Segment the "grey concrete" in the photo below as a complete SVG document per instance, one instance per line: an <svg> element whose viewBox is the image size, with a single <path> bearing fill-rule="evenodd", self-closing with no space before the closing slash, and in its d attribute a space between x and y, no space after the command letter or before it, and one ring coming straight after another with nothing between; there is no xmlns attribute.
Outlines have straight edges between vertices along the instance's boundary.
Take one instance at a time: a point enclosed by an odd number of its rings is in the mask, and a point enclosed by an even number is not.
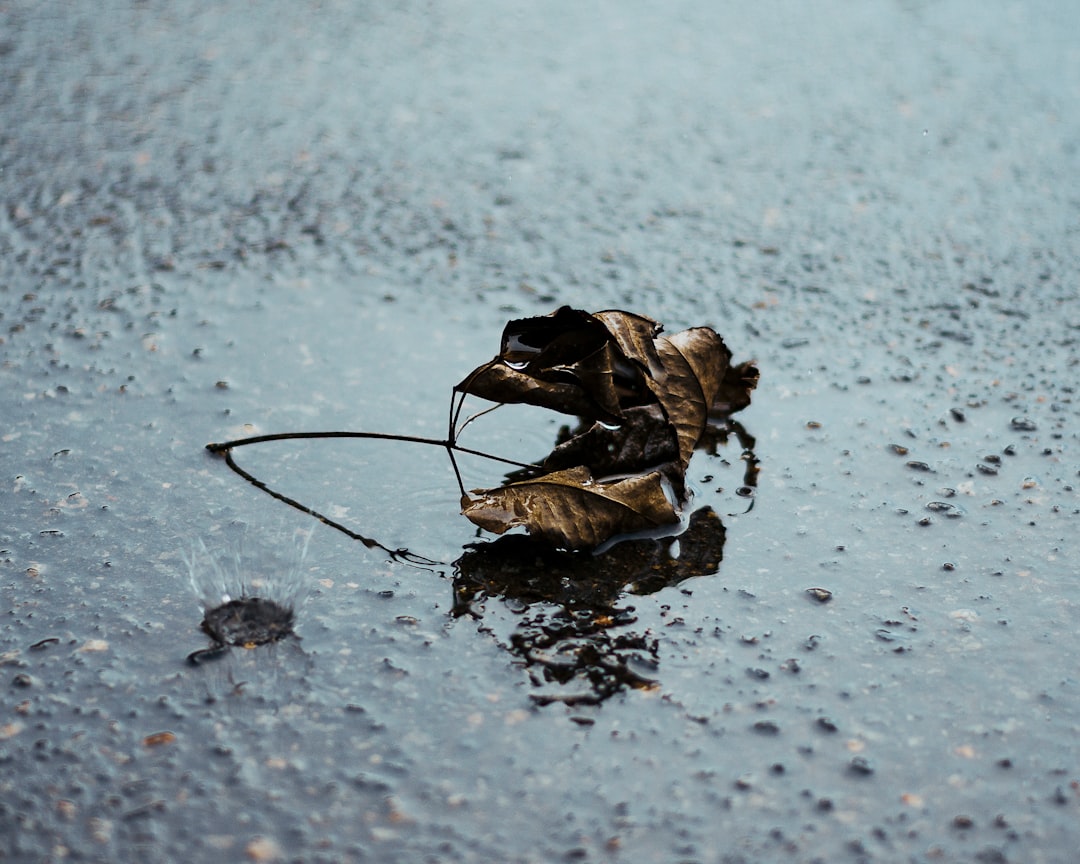
<svg viewBox="0 0 1080 864"><path fill-rule="evenodd" d="M1071 862L1080 839L1076 528L1080 41L1075 3L865 2L861 3L217 3L199 9L158 2L71 4L45 1L0 6L0 482L3 486L0 747L0 858L16 861L960 861ZM474 597L474 616L454 617L455 561L476 533L459 514L454 477L438 448L350 442L269 445L236 454L247 469L378 541L447 563L427 569L396 563L254 491L202 445L255 432L360 428L441 437L451 385L495 352L503 321L562 305L642 311L676 328L708 322L764 375L753 405L741 416L762 467L752 510L741 495L740 449L732 440L691 467L700 502L715 507L726 529L719 572L616 601L634 609L605 633L638 641L613 657L658 682L652 690L625 689L598 705L554 703L584 684L549 680L514 647L557 611L506 589ZM297 603L297 638L190 668L203 607L245 590ZM469 443L532 459L550 447L559 421L506 410L469 427ZM476 459L463 467L470 484L497 483L499 469Z"/></svg>

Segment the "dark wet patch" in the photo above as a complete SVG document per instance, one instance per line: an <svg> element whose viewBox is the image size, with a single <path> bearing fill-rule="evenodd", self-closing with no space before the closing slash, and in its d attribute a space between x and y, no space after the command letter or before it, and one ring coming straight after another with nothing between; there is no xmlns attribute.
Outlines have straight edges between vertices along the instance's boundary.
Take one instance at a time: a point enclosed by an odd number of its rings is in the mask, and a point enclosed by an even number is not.
<svg viewBox="0 0 1080 864"><path fill-rule="evenodd" d="M200 627L215 643L210 648L197 651L189 655L188 659L193 665L220 656L230 646L251 648L280 641L293 634L295 615L291 607L263 597L247 597L229 601L207 611Z"/></svg>

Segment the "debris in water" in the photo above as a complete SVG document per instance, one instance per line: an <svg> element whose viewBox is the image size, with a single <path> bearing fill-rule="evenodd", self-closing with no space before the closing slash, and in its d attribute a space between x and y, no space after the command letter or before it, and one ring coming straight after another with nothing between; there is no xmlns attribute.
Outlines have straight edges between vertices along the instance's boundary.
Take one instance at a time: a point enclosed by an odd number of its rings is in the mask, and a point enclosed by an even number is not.
<svg viewBox="0 0 1080 864"><path fill-rule="evenodd" d="M266 598L256 596L232 600L207 612L201 625L204 632L217 642L237 646L252 647L277 641L291 634L294 621L294 611L291 607Z"/></svg>
<svg viewBox="0 0 1080 864"><path fill-rule="evenodd" d="M298 605L305 597L307 585L301 570L311 532L301 532L295 535L295 560L290 564L283 561L269 566L265 560L260 568L273 574L265 577L249 576L240 551L224 556L211 555L200 540L187 558L192 586L197 592L205 609L200 628L212 641L210 647L192 652L187 659L193 665L222 656L232 646L250 648L277 642L293 635ZM260 537L259 548L264 550L267 544Z"/></svg>
<svg viewBox="0 0 1080 864"><path fill-rule="evenodd" d="M176 742L176 735L168 730L145 736L143 740L143 745L147 747L155 747Z"/></svg>

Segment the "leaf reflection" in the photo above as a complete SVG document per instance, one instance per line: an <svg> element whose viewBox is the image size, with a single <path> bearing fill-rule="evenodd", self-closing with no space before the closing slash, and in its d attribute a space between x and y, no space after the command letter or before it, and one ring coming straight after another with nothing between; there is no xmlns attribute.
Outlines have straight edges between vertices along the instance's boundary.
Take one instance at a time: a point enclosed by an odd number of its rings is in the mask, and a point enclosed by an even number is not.
<svg viewBox="0 0 1080 864"><path fill-rule="evenodd" d="M721 563L726 531L721 520L710 507L702 507L690 516L688 528L677 537L626 540L599 555L553 549L550 545L522 535L509 535L487 543L470 545L454 565L454 615L482 616L487 601L497 598L522 617L505 647L525 664L535 686L549 688L530 697L538 703L597 704L627 688L650 689L658 685L655 677L659 662L657 639L647 630L635 629L636 617L626 595L647 595L694 577L714 574Z"/></svg>

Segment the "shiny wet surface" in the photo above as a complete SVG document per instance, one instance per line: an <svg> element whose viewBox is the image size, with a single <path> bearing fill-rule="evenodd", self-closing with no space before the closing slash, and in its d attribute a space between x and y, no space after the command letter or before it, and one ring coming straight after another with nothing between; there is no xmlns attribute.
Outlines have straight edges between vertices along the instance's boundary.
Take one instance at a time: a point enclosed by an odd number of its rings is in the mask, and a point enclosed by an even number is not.
<svg viewBox="0 0 1080 864"><path fill-rule="evenodd" d="M1080 839L1076 625L1077 337L1077 64L1070 6L879 3L795 11L573 7L281 7L257 19L245 3L184 15L157 3L73 12L67 4L12 4L1 12L0 380L4 483L0 849L10 860L748 861L1066 861ZM444 451L390 442L276 442L236 454L248 471L390 549L407 548L442 565L402 564L264 496L203 449L205 443L264 432L337 429L443 436L452 385L495 353L504 321L562 305L640 311L678 328L707 323L763 372L752 406L739 415L760 466L757 488L745 490L744 447L730 436L690 463L698 519L683 543L615 547L604 561L542 561L533 551L477 552ZM184 658L208 644L200 622L222 599L254 594L295 609L295 636L192 667ZM542 458L564 419L506 408L470 424L463 443L514 458ZM467 487L499 483L503 468L463 459Z"/></svg>

